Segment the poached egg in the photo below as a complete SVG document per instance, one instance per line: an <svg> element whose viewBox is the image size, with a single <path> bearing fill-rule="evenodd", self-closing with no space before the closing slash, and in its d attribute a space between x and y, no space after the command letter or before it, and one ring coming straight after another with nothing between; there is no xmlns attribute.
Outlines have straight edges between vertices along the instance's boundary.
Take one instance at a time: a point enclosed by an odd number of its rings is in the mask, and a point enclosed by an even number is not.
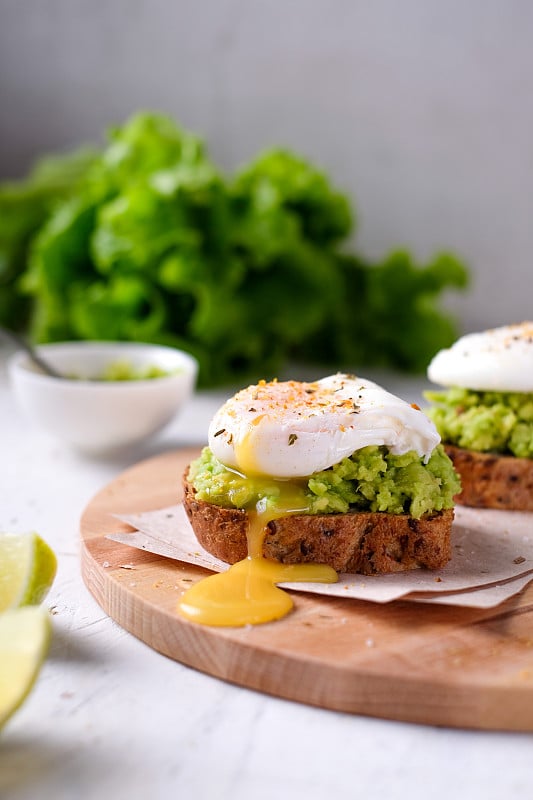
<svg viewBox="0 0 533 800"><path fill-rule="evenodd" d="M477 333L471 333L460 338L448 349L441 350L435 355L428 368L428 377L433 382L446 387L456 386L462 388L482 391L533 392L533 322L527 321L519 324L509 325Z"/></svg>
<svg viewBox="0 0 533 800"><path fill-rule="evenodd" d="M226 467L234 469L247 476L262 475L280 479L301 478L335 465L358 450L369 445L385 445L394 454L400 455L414 449L426 462L441 439L435 427L415 404L411 405L369 380L341 373L313 382L286 381L261 381L240 391L224 403L213 418L208 431L209 445L213 453Z"/></svg>
<svg viewBox="0 0 533 800"><path fill-rule="evenodd" d="M213 418L208 431L209 445L214 455L228 468L260 481L266 477L277 481L279 494L273 507L260 498L254 508L247 509L248 528L247 537L248 556L224 572L207 577L186 590L179 603L179 612L189 620L210 625L243 625L263 623L282 617L292 608L292 598L276 584L289 581L337 582L337 574L330 566L310 563L284 564L263 558L263 544L268 523L278 517L308 512L308 500L301 479L334 465L366 445L386 445L395 455L414 450L427 460L440 439L435 427L416 405L410 405L372 382L348 374L337 374L314 382L261 382L242 390L225 402Z"/></svg>

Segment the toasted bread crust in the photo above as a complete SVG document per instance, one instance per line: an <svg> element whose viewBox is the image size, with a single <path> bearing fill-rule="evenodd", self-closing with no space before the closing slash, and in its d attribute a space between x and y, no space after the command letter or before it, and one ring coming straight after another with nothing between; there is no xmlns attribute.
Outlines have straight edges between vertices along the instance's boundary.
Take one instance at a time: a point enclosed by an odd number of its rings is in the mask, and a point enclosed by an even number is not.
<svg viewBox="0 0 533 800"><path fill-rule="evenodd" d="M446 444L445 449L461 479L462 491L456 498L457 502L469 506L507 510L533 511L533 459L521 458L473 451Z"/></svg>
<svg viewBox="0 0 533 800"><path fill-rule="evenodd" d="M451 555L450 535L453 518L453 508L418 519L405 515L398 515L379 512L353 512L345 514L311 515L293 515L268 522L262 554L267 558L285 563L315 562L329 565L339 572L359 573L368 575L398 572L418 568L438 569L445 566ZM198 499L194 487L184 478L184 506L198 541L211 554L229 563L234 563L247 557L247 514L245 510L224 508Z"/></svg>

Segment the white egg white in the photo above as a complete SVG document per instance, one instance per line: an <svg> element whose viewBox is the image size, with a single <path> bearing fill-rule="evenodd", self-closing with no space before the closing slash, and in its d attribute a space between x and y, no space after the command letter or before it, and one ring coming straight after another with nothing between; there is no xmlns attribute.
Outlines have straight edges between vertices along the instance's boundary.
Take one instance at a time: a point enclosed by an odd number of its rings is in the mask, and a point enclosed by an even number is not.
<svg viewBox="0 0 533 800"><path fill-rule="evenodd" d="M506 326L463 336L448 349L441 350L433 359L428 368L428 377L434 383L448 387L452 386L481 391L533 392L533 322L524 322L519 324Z"/></svg>
<svg viewBox="0 0 533 800"><path fill-rule="evenodd" d="M266 475L277 478L305 477L334 465L367 445L386 445L394 455L414 450L427 460L440 439L434 425L421 411L370 381L351 375L337 374L312 383L302 383L297 381L261 383L242 390L224 404L215 415L209 427L209 446L216 457L226 466L247 474Z"/></svg>

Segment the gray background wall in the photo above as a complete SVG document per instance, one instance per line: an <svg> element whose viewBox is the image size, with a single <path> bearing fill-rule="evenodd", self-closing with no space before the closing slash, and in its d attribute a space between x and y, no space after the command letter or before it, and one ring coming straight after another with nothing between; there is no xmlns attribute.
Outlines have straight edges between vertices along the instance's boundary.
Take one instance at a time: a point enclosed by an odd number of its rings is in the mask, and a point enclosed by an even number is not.
<svg viewBox="0 0 533 800"><path fill-rule="evenodd" d="M230 170L265 146L283 143L314 159L353 197L359 213L359 248L373 258L398 245L408 246L422 259L441 247L452 248L469 262L476 280L468 296L448 300L467 330L533 317L533 3L525 0L223 0L0 0L0 177L21 175L37 154L99 139L105 127L142 107L164 110L206 137L215 160Z"/></svg>

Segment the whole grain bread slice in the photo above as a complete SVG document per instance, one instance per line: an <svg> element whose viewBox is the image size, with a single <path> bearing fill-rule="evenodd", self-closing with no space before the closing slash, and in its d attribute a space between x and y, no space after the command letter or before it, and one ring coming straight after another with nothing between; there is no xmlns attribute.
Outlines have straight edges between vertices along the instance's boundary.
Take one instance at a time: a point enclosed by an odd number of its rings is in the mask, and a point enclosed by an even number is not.
<svg viewBox="0 0 533 800"><path fill-rule="evenodd" d="M262 553L267 558L290 564L312 562L330 565L338 572L359 573L368 575L390 573L419 568L438 569L445 566L451 555L450 537L453 518L453 508L416 519L406 514L399 515L380 512L352 512L345 514L311 515L292 515L268 522ZM247 557L247 537L248 519L246 510L225 508L198 499L194 487L184 478L184 506L198 541L211 554L231 564Z"/></svg>
<svg viewBox="0 0 533 800"><path fill-rule="evenodd" d="M455 498L458 503L469 506L507 510L533 511L533 459L477 452L445 444L445 449L461 479L463 491Z"/></svg>

